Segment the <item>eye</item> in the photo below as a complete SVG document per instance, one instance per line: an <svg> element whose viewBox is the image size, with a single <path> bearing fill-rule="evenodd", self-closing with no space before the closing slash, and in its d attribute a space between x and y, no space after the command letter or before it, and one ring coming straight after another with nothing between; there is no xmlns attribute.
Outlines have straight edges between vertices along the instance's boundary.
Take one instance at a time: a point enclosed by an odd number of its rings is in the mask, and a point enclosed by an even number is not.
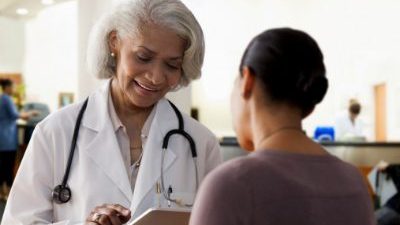
<svg viewBox="0 0 400 225"><path fill-rule="evenodd" d="M180 68L181 67L175 64L169 63L166 64L169 69L174 70L179 70Z"/></svg>
<svg viewBox="0 0 400 225"><path fill-rule="evenodd" d="M180 70L182 67L182 62L181 64L180 60L171 60L169 61L165 61L165 63L168 68L168 69L173 70Z"/></svg>
<svg viewBox="0 0 400 225"><path fill-rule="evenodd" d="M136 57L139 61L143 62L147 62L151 61L151 57L145 55L137 54Z"/></svg>

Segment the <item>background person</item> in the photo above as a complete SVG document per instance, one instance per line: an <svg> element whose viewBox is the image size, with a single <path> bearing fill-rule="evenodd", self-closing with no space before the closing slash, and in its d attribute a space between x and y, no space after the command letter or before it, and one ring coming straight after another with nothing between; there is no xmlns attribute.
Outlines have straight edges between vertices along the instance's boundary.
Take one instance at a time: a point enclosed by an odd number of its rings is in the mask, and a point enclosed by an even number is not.
<svg viewBox="0 0 400 225"><path fill-rule="evenodd" d="M254 38L245 50L240 67L240 76L236 79L231 97L231 107L233 115L233 124L241 147L254 152L246 156L227 162L209 174L200 189L192 214L190 225L234 225L238 224L311 225L315 224L334 225L374 225L372 206L364 181L356 168L327 153L320 145L309 138L302 132L302 120L312 112L315 106L323 99L328 87L323 60L323 56L316 42L304 32L287 28L279 28L265 31Z"/></svg>
<svg viewBox="0 0 400 225"><path fill-rule="evenodd" d="M361 105L358 101L354 99L350 99L349 103L348 110L345 114L338 117L335 122L335 135L337 140L365 140L366 138L365 131L365 127L363 123L359 117L361 110Z"/></svg>
<svg viewBox="0 0 400 225"><path fill-rule="evenodd" d="M201 27L189 9L179 0L132 0L123 2L98 22L92 34L88 50L88 63L91 73L101 78L109 78L108 82L96 92L89 96L87 106L82 118L75 152L67 184L72 194L71 199L63 204L59 204L52 197L52 192L57 185L61 184L68 161L74 127L79 113L85 103L70 105L51 115L37 125L22 162L5 209L2 225L17 224L64 224L119 225L136 218L151 207L167 207L170 201L172 208L182 207L193 203L198 184L204 176L221 162L218 139L209 130L185 114L182 117L185 132L192 136L197 148L197 160L193 160L189 142L181 135L172 135L164 155L162 150L163 141L168 132L179 127L178 113L164 97L167 92L189 84L192 80L200 77L204 54L204 40ZM159 186L163 180L170 199L175 199L178 204L165 198Z"/></svg>
<svg viewBox="0 0 400 225"><path fill-rule="evenodd" d="M13 182L15 160L18 147L17 119L28 119L33 116L39 113L36 111L28 111L19 113L16 106L13 101L11 97L14 91L14 87L12 81L8 79L0 79L0 85L2 92L0 95L0 169L0 198L5 199L7 198L9 190Z"/></svg>

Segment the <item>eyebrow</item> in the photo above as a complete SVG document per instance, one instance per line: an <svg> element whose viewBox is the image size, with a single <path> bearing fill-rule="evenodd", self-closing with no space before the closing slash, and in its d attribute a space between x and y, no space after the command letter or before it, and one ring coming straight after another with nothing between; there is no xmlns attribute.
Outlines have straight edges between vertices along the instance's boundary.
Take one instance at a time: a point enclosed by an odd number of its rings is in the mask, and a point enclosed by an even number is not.
<svg viewBox="0 0 400 225"><path fill-rule="evenodd" d="M171 57L167 59L169 60L183 60L183 56L177 56L175 57ZM145 46L139 45L141 46L137 46L143 48L148 51L152 54L158 54L154 51L153 51Z"/></svg>

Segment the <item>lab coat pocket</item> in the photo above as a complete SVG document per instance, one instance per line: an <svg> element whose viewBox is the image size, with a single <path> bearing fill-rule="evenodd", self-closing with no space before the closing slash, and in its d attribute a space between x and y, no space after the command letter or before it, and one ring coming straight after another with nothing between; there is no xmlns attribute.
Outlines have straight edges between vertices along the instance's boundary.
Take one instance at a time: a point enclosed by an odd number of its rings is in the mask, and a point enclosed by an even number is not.
<svg viewBox="0 0 400 225"><path fill-rule="evenodd" d="M171 199L176 200L177 203L175 204L174 202L174 206L177 207L187 207L187 205L193 205L195 197L195 193L189 192L174 192L176 193L171 193Z"/></svg>

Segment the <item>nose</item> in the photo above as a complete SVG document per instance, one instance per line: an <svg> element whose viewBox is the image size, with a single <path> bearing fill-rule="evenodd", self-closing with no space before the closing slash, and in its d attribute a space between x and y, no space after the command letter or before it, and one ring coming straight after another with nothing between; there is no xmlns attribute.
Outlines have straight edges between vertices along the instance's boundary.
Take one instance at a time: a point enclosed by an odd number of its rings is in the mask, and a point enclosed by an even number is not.
<svg viewBox="0 0 400 225"><path fill-rule="evenodd" d="M163 66L159 64L154 64L150 70L149 74L148 72L146 78L150 81L151 81L153 85L159 85L165 82L166 80L166 76L163 70Z"/></svg>

